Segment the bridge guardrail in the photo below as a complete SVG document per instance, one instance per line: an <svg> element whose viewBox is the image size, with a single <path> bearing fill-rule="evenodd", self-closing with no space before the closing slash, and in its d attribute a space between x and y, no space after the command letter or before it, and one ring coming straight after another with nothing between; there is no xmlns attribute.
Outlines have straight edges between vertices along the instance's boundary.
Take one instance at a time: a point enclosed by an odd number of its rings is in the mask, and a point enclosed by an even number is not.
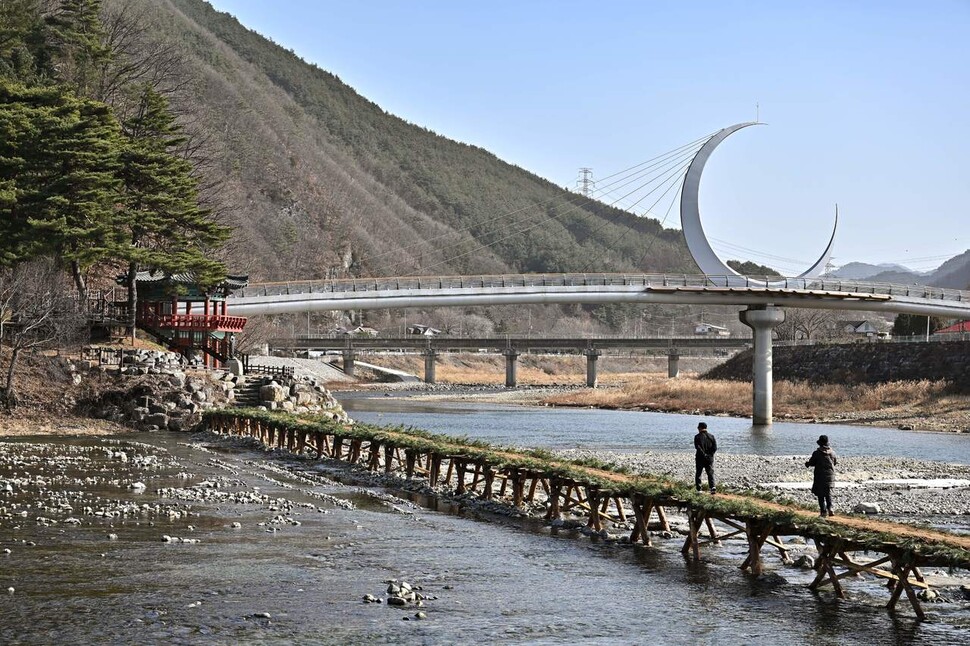
<svg viewBox="0 0 970 646"><path fill-rule="evenodd" d="M708 288L787 289L860 293L878 295L915 297L930 300L970 302L970 292L966 291L923 286L820 278L815 279L774 277L717 276L682 274L602 274L517 274L513 275L398 277L255 283L237 291L229 298L321 293L340 293L413 290L426 289L478 289L518 287L639 286L647 288Z"/></svg>

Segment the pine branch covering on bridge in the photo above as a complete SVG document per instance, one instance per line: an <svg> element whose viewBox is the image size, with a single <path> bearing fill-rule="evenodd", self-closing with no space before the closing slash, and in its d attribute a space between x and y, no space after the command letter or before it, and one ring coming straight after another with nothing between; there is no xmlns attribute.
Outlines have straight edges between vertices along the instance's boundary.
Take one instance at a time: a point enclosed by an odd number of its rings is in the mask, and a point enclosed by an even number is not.
<svg viewBox="0 0 970 646"><path fill-rule="evenodd" d="M644 511L649 519L650 505L663 520L662 507L685 510L691 520L692 532L684 551L691 547L696 555L702 522L718 519L737 529L741 523L747 528L750 541L756 541L758 550L765 542L779 548L787 557L775 534L801 535L826 545L838 543L843 550L879 551L893 556L901 567L942 566L970 569L970 551L963 546L966 538L931 529L931 537L916 536L908 526L879 522L890 530L897 526L902 532L864 530L815 517L807 508L770 502L770 496L752 491L716 496L695 492L691 484L646 474L631 475L596 460L567 461L554 458L546 451L496 448L481 440L433 434L419 429L355 423L347 426L326 417L298 416L270 411L239 410L206 411L202 427L217 433L255 437L269 446L301 452L317 447L317 457L352 458L375 471L382 463L387 473L400 469L410 478L417 470L428 475L432 486L440 483L442 462L448 461L446 482L451 482L453 472L475 471L470 488L498 478L504 481L500 496L511 481L515 504L519 506L526 495L522 488L531 479L530 501L540 480L558 514L560 497L564 498L564 508L580 507L590 511L602 504L604 514L591 514L590 526L595 528L611 504L621 517L624 513L621 498L629 500L635 512ZM647 519L638 522L631 541L650 543L644 528ZM457 478L457 494L466 492L465 478ZM751 527L759 527L756 538L750 540ZM491 498L490 485L481 497ZM718 537L711 526L712 542ZM753 559L760 571L760 559Z"/></svg>

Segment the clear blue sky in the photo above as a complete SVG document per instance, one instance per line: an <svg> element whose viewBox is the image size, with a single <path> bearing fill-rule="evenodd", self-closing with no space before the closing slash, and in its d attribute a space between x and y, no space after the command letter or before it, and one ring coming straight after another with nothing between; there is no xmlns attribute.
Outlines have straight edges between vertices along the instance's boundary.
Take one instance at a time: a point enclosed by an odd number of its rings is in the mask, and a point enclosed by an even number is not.
<svg viewBox="0 0 970 646"><path fill-rule="evenodd" d="M913 1L703 2L454 1L213 0L214 6L342 79L384 109L445 136L484 147L500 157L563 185L575 186L578 167L592 167L594 178L610 175L728 125L755 119L755 103L768 126L741 131L723 144L707 166L701 192L702 217L710 237L765 254L805 262L779 261L752 253L746 257L796 274L820 254L829 236L836 201L841 219L834 252L837 261L897 262L925 270L970 247L970 3L966 0ZM676 210L665 225L680 226ZM719 250L724 258L742 255Z"/></svg>

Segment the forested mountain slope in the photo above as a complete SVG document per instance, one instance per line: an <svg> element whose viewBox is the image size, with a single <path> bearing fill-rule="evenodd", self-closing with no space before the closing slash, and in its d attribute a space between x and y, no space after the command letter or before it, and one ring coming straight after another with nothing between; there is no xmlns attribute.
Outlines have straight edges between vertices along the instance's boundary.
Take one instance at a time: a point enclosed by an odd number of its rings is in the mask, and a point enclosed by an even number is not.
<svg viewBox="0 0 970 646"><path fill-rule="evenodd" d="M656 220L636 217L598 203L582 204L585 200L478 147L458 143L389 114L326 71L309 64L199 0L125 0L139 5L159 27L162 36L177 42L191 77L197 79L185 95L186 110L208 141L224 205L238 234L233 258L228 260L235 270L251 272L254 280L277 280L345 275L388 275L565 271L696 271L677 230L664 230Z"/></svg>

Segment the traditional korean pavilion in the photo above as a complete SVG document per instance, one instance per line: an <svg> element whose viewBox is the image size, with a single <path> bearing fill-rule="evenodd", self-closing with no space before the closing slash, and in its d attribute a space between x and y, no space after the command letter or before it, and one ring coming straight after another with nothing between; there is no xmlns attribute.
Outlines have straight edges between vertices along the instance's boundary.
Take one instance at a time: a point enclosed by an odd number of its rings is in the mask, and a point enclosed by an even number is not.
<svg viewBox="0 0 970 646"><path fill-rule="evenodd" d="M204 290L190 273L169 275L162 272L144 272L137 273L136 280L138 294L136 325L170 348L190 358L199 357L206 366L220 366L234 354L234 335L242 331L247 319L241 316L229 316L226 297L231 293L248 285L248 276L228 276L216 286Z"/></svg>

